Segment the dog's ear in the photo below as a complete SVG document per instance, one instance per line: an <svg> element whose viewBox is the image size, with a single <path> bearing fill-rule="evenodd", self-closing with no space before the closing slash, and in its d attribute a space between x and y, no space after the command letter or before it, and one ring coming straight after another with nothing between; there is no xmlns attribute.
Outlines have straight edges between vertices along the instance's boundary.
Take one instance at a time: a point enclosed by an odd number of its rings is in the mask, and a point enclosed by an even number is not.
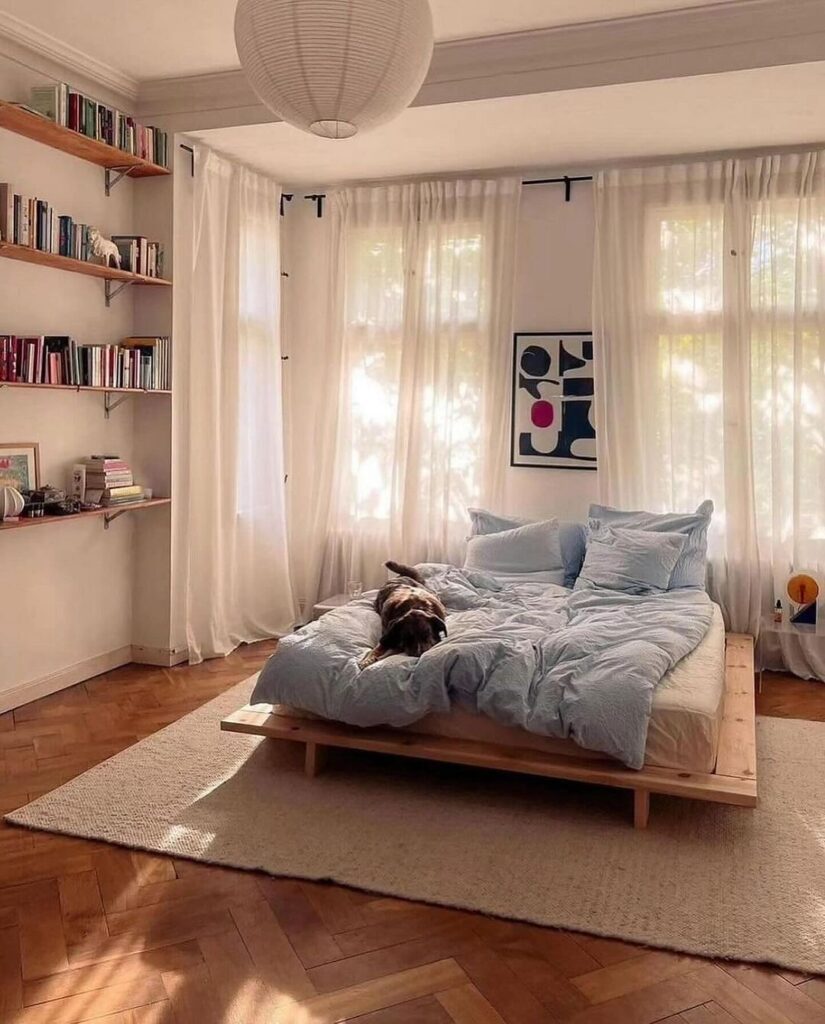
<svg viewBox="0 0 825 1024"><path fill-rule="evenodd" d="M440 616L434 615L430 615L430 623L434 638L438 642L443 637L447 637L447 627L445 621Z"/></svg>

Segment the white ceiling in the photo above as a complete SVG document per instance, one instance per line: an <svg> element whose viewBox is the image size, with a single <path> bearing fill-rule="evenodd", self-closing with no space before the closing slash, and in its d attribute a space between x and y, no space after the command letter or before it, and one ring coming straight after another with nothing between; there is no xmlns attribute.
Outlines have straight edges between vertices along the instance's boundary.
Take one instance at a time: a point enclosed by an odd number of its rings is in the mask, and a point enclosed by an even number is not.
<svg viewBox="0 0 825 1024"><path fill-rule="evenodd" d="M476 169L517 168L588 168L612 161L689 153L825 142L825 122L821 106L804 98L825 95L825 62L711 75L412 108L387 125L351 139L334 142L322 140L281 123L218 129L192 134L225 153L270 174L283 183L310 185Z"/></svg>
<svg viewBox="0 0 825 1024"><path fill-rule="evenodd" d="M72 0L68 3L58 3L53 0L0 0L0 12L13 17L138 80L172 77L225 70L238 67L233 35L233 19L236 0L107 0ZM749 0L431 0L437 39L442 40L482 36L695 7L749 2Z"/></svg>

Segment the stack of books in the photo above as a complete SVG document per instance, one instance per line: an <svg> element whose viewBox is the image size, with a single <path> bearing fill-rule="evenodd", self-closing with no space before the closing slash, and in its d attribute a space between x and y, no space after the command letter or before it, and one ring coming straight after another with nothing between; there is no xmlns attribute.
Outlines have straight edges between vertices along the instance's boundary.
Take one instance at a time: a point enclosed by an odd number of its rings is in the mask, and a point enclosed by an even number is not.
<svg viewBox="0 0 825 1024"><path fill-rule="evenodd" d="M55 208L43 199L26 197L16 192L12 183L0 182L0 239L41 251L85 261L94 259L89 237L90 225L76 223L71 216L56 214ZM141 236L117 236L113 239L121 255L123 269L153 277L162 277L163 261L163 246L158 242L152 242Z"/></svg>
<svg viewBox="0 0 825 1024"><path fill-rule="evenodd" d="M31 88L30 110L74 131L165 167L169 167L168 136L166 132L153 126L145 126L113 107L102 103L71 88L65 82Z"/></svg>
<svg viewBox="0 0 825 1024"><path fill-rule="evenodd" d="M0 335L0 382L65 385L86 387L131 388L146 390L171 390L171 344L169 337L129 337L119 344L101 345L82 345L69 336L28 336Z"/></svg>
<svg viewBox="0 0 825 1024"><path fill-rule="evenodd" d="M85 461L85 478L84 499L86 503L111 507L132 504L143 500L143 488L135 484L131 470L128 464L116 455L94 455Z"/></svg>

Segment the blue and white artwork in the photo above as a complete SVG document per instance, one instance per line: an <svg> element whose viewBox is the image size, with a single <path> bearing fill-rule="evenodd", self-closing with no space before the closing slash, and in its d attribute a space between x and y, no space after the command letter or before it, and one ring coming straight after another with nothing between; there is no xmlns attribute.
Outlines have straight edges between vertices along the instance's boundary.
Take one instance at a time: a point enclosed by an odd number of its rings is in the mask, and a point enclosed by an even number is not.
<svg viewBox="0 0 825 1024"><path fill-rule="evenodd" d="M573 332L569 333L517 333L514 340L511 466L596 470L596 436L594 418L593 338L591 333Z"/></svg>

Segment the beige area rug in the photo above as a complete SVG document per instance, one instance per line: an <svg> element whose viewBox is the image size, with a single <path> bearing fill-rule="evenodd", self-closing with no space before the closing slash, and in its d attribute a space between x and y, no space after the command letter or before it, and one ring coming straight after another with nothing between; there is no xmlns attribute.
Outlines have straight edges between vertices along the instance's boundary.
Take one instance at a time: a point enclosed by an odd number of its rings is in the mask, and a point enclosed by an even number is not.
<svg viewBox="0 0 825 1024"><path fill-rule="evenodd" d="M220 719L246 702L253 686L250 679L169 727L7 817L14 823L230 866L311 879L327 879L358 888L700 954L770 962L804 971L825 973L825 724L760 718L758 728L761 804L755 811L654 796L649 830L632 829L630 794L538 779L340 751L332 753L327 771L313 781L303 776L301 748L296 745L219 732Z"/></svg>

